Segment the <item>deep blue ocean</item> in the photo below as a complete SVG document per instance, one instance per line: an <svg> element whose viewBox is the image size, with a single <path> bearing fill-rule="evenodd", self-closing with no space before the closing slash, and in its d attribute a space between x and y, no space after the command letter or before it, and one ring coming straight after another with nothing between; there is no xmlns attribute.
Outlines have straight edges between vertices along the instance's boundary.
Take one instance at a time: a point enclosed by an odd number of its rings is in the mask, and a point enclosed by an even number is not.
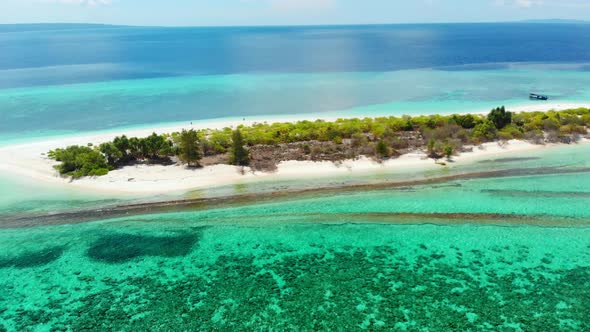
<svg viewBox="0 0 590 332"><path fill-rule="evenodd" d="M515 105L527 101L528 92L534 91L550 94L553 100L586 101L590 95L590 24L551 24L499 23L494 24L379 25L375 26L271 27L188 28L122 27L87 25L0 25L0 139L7 140L162 123L215 118L335 112L354 115L432 113L488 109L502 104Z"/></svg>
<svg viewBox="0 0 590 332"><path fill-rule="evenodd" d="M0 70L38 70L27 77L4 72L0 79L0 87L7 88L30 86L189 75L210 75L256 73L378 72L413 69L436 68L453 70L455 66L475 65L472 69L500 69L503 63L526 62L590 62L590 24L462 24L296 27L171 28L50 25L33 29L30 25L18 26L0 26Z"/></svg>

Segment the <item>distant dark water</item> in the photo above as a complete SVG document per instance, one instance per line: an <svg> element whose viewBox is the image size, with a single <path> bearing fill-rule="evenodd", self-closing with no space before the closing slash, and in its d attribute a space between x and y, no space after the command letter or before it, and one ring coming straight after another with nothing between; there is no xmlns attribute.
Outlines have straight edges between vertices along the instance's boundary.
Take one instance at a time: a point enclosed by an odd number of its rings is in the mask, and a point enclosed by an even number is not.
<svg viewBox="0 0 590 332"><path fill-rule="evenodd" d="M370 116L484 111L503 104L509 107L530 103L528 96L532 91L549 95L552 102L588 102L590 98L590 25L562 24L463 24L303 27L166 28L152 27L111 27L87 25L0 25L0 145L10 141L90 131L217 118L263 117L333 112L339 116Z"/></svg>
<svg viewBox="0 0 590 332"><path fill-rule="evenodd" d="M10 25L0 26L0 70L38 68L23 79L23 73L4 73L0 79L0 88L40 85L184 75L258 73L364 72L378 72L408 69L445 67L512 62L590 62L590 25L562 24L501 24L384 25L380 26L192 28L122 27L78 26L74 29L67 26L44 26L20 26ZM78 65L65 70L74 71L68 74L54 67Z"/></svg>

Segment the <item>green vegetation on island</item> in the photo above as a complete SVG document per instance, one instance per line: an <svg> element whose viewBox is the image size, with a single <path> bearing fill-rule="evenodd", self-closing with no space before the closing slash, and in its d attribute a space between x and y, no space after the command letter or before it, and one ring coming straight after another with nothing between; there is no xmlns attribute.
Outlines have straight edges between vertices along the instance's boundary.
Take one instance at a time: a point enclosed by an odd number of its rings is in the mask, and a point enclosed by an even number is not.
<svg viewBox="0 0 590 332"><path fill-rule="evenodd" d="M548 142L571 143L576 141L583 135L587 135L590 124L590 110L585 108L559 111L511 113L500 107L491 111L487 116L470 114L441 115L339 119L335 121L301 121L294 123L258 123L251 126L240 126L236 129L228 128L216 130L187 130L177 133L159 135L154 133L150 136L143 138L121 136L98 146L74 146L50 151L48 157L60 162L56 167L60 174L77 178L85 176L101 176L116 168L137 163L160 164L170 164L178 162L194 167L223 163L241 166L249 165L255 169L272 170L278 162L286 160L327 160L334 161L366 156L381 160L398 156L413 150L422 149L433 159L452 158L453 154L463 151L464 146L499 140L522 139L537 144Z"/></svg>
<svg viewBox="0 0 590 332"><path fill-rule="evenodd" d="M48 156L53 159L61 163L54 167L61 173L59 174L71 176L75 178L86 176L100 176L108 174L108 173L111 168L107 163L103 154L98 149L89 147L79 146L71 146L65 149L57 149L49 152Z"/></svg>

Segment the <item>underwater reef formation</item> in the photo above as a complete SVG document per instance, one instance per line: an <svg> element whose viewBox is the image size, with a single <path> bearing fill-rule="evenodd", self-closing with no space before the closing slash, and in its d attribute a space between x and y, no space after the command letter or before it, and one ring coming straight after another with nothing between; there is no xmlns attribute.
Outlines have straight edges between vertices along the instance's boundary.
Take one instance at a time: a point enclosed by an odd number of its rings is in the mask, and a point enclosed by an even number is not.
<svg viewBox="0 0 590 332"><path fill-rule="evenodd" d="M546 253L541 259L529 257L529 247L521 245L491 247L487 250L461 250L453 245L443 251L421 244L411 249L414 254L410 257L392 245L363 248L352 246L332 248L316 243L308 244L314 252L302 253L291 247L280 243L272 245L259 244L247 249L248 253L227 253L218 245L218 257L210 262L190 257L190 270L181 262L173 263L172 269L182 274L177 278L167 278L164 269L155 269L143 275L97 279L87 277L83 279L84 288L94 290L79 298L53 298L45 308L32 309L21 307L14 311L0 310L2 321L12 322L17 331L38 326L50 327L52 331L83 331L144 330L157 331L220 330L284 331L377 330L483 331L487 330L526 331L590 330L590 269L586 266L564 269L552 267L556 256ZM112 242L112 238L98 240L90 250L91 256L112 263L122 263L133 257L152 254L150 247L140 252L133 243L140 240L132 238L130 244L117 247L121 252L118 256L102 248ZM175 249L170 249L169 256L182 254ZM191 242L182 236L177 240ZM158 266L167 265L164 259ZM535 263L519 265L525 261Z"/></svg>
<svg viewBox="0 0 590 332"><path fill-rule="evenodd" d="M13 267L19 268L36 267L46 265L60 258L65 250L65 247L61 246L45 249L38 251L27 251L15 256L0 256L0 268Z"/></svg>
<svg viewBox="0 0 590 332"><path fill-rule="evenodd" d="M87 254L89 258L107 263L120 263L140 257L147 256L174 257L187 255L191 250L193 245L198 242L199 235L193 234L182 234L175 236L159 237L129 234L120 234L114 233L103 236L99 239L88 249Z"/></svg>

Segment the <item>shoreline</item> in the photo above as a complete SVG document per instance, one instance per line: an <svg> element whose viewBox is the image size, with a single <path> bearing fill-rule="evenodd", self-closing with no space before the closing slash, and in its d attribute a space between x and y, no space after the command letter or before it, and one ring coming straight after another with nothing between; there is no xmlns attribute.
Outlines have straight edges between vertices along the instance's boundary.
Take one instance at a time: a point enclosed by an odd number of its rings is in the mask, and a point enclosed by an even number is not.
<svg viewBox="0 0 590 332"><path fill-rule="evenodd" d="M260 181L274 181L346 176L361 176L384 172L392 174L442 169L441 165L435 164L433 160L426 158L424 152L416 151L382 162L377 162L365 157L335 163L331 162L291 161L281 162L275 172L255 172L248 168L225 165L208 166L198 169L188 169L183 166L140 165L128 166L117 169L102 177L73 180L60 177L52 167L56 162L48 159L45 155L51 149L66 147L70 145L85 145L90 142L96 145L111 140L118 135L139 136L148 136L153 132L168 133L185 129L215 129L243 124L261 123L255 120L221 120L196 122L191 125L172 127L147 128L125 131L86 135L0 147L0 157L3 161L0 167L4 172L46 183L89 191L106 193L125 196L134 195L175 194L194 190L253 183ZM524 141L513 140L502 146L497 142L487 143L474 147L473 152L466 152L453 157L453 162L446 167L458 167L480 159L486 159L518 153L547 149L562 144L535 145ZM508 109L514 112L545 110L552 105L538 104L535 108L530 106ZM553 104L555 110L584 107L580 104ZM304 119L273 119L272 122L290 122L299 121ZM580 144L588 143L587 139Z"/></svg>
<svg viewBox="0 0 590 332"><path fill-rule="evenodd" d="M253 171L250 167L242 167L227 165L218 165L208 166L198 169L189 169L180 165L163 166L159 165L142 165L128 166L110 172L105 176L75 180L70 183L80 189L97 190L115 193L140 194L171 194L230 185L247 184L263 181L302 180L311 180L315 178L356 176L360 176L382 173L399 174L438 170L445 167L426 157L425 152L417 151L379 163L365 156L355 160L351 159L336 163L328 161L315 162L311 161L287 161L279 163L276 171L272 172ZM457 167L479 160L511 155L515 153L533 151L558 145L545 146L532 144L522 141L512 140L505 146L501 146L497 143L485 143L480 147L474 147L473 152L467 152L453 157L453 163L447 163L447 167Z"/></svg>
<svg viewBox="0 0 590 332"><path fill-rule="evenodd" d="M365 157L354 160L346 160L336 163L328 161L315 162L311 161L287 161L279 163L276 171L272 172L253 171L248 167L242 167L227 165L216 165L195 169L189 169L182 165L139 165L127 166L111 171L107 175L99 177L87 177L75 180L61 177L53 167L57 163L40 154L43 150L48 151L46 144L37 144L33 146L8 149L0 149L0 158L5 160L0 168L4 172L54 185L63 186L82 190L122 195L161 194L178 194L192 190L212 188L235 184L247 184L262 181L271 181L309 179L331 176L359 176L382 173L400 173L438 170L447 167L457 167L481 160L558 147L562 144L536 145L524 141L512 140L501 146L498 142L485 143L480 146L474 147L472 152L465 152L453 157L453 162L443 166L426 157L425 152L417 151L381 162ZM590 143L585 140L578 144Z"/></svg>
<svg viewBox="0 0 590 332"><path fill-rule="evenodd" d="M314 121L318 120L329 121L334 121L338 119L369 118L396 116L400 117L406 113L395 111L381 111L358 114L344 110L342 111L333 111L322 113L311 113L276 115L260 115L244 117L232 117L216 118L177 122L169 122L150 124L144 124L93 131L73 133L58 135L41 135L32 137L31 140L16 140L4 145L0 144L0 153L4 148L20 146L26 147L38 143L56 142L62 145L54 147L64 147L63 143L72 145L73 144L100 143L111 140L115 137L121 135L141 137L148 136L155 132L159 134L164 133L178 132L184 129L188 130L193 129L222 129L226 127L234 128L240 125L249 126L260 123L272 123L285 122L292 123L300 121ZM535 101L514 106L506 106L506 110L514 113L529 112L544 112L553 110L558 111L569 109L584 108L590 109L590 103L575 102L569 101L544 103ZM406 114L411 116L446 115L456 114L461 115L469 114L478 115L487 115L490 110L485 108L479 110L451 112L425 111L414 114Z"/></svg>

